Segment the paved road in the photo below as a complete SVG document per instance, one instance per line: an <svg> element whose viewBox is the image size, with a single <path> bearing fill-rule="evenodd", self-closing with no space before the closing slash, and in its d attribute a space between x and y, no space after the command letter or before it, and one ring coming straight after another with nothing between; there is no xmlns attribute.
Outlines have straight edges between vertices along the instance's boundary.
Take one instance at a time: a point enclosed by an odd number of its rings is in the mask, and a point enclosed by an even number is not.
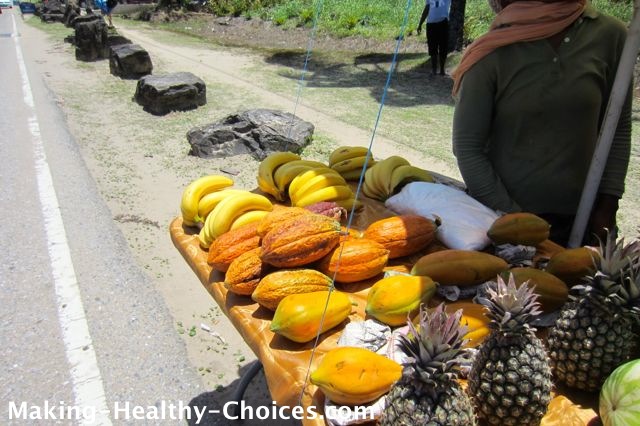
<svg viewBox="0 0 640 426"><path fill-rule="evenodd" d="M183 423L169 418L179 413L168 404L186 404L203 393L196 370L188 363L183 343L179 340L165 305L150 281L135 263L123 236L112 221L112 215L101 198L60 112L29 55L30 39L20 36L23 23L15 8L0 15L0 395L0 424L52 424L61 417L85 417L97 424L124 424L133 422L133 405L145 407L138 413L146 416L163 415L165 420L146 419L135 424L170 424ZM75 424L83 422L65 420L61 424ZM27 420L9 419L16 416L26 416Z"/></svg>

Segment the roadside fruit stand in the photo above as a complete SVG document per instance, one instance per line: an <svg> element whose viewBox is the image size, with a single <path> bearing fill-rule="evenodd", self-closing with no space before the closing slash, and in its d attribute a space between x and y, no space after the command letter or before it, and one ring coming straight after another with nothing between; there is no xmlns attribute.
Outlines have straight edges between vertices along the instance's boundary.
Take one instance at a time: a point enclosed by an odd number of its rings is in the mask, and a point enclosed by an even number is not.
<svg viewBox="0 0 640 426"><path fill-rule="evenodd" d="M365 196L354 197L356 174L347 169L344 158L324 164L302 160L292 153L276 153L261 163L258 178L258 190L221 194L233 190L230 182L220 177L210 179L208 191L197 185L186 189L182 202L182 215L170 223L170 235L176 247L262 364L271 396L278 406L315 407L315 412L321 413L326 394L334 401L356 405L370 402L372 393L336 389L339 379L323 389L323 379L339 372L331 371L321 380L313 377L325 355L334 351L346 324L373 318L394 328L406 323L407 316L415 319L421 304L434 308L446 299L435 291L437 285L457 284L471 287L492 279L508 270L508 263L486 250L451 250L435 238L439 221L398 214L386 208L383 201L408 182L452 182L427 171L407 169L407 160L377 161L365 174L362 185ZM535 216L525 214L497 219L489 234L495 244L516 243L535 247L536 261L556 257L554 275L536 268L519 266L511 269L514 283L535 281L537 297L544 312L557 311L568 298L567 286L556 275L571 279L571 273L581 274L580 267L593 261L588 251L578 250L569 252L547 240L548 232ZM597 393L572 392L559 385L552 393L542 425L585 425L596 418ZM483 307L467 299L445 303L446 313L462 309L459 320L466 325L465 336L474 347L489 334ZM392 384L384 385L385 377L372 375L369 381L385 389L374 398L387 392ZM198 202L208 196L217 193L218 201L197 209ZM342 155L358 158L368 154L356 149L347 149ZM325 424L321 418L305 418L303 424ZM356 210L348 222L342 205ZM338 162L346 175L329 171ZM353 167L361 169L368 161L356 160ZM393 172L401 167L403 178L392 178ZM305 199L305 210L295 204ZM358 354L351 353L348 359L360 359ZM538 333L545 340L546 332Z"/></svg>

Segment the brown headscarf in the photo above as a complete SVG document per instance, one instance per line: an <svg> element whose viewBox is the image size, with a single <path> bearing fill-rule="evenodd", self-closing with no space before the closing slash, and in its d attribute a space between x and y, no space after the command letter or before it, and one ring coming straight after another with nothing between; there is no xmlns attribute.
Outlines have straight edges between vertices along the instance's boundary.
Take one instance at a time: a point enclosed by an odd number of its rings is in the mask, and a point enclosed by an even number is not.
<svg viewBox="0 0 640 426"><path fill-rule="evenodd" d="M454 80L453 95L457 94L464 73L484 57L499 47L522 41L530 41L544 39L560 32L571 24L582 15L586 6L586 0L572 0L556 2L550 2L546 1L517 1L506 6L496 17L492 23L488 32L477 39L467 47L459 64L452 74Z"/></svg>

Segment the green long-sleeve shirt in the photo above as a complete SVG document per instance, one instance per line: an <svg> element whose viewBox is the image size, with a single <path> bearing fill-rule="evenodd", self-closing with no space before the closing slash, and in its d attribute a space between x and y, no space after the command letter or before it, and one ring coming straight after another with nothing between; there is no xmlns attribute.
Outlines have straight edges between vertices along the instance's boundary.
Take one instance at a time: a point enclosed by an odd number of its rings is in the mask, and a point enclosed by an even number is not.
<svg viewBox="0 0 640 426"><path fill-rule="evenodd" d="M540 213L575 214L597 141L626 35L626 28L620 21L598 13L588 6L583 15L569 29L557 50L546 40L517 43L499 48L481 60L465 73L457 98L453 124L453 148L463 178L471 195L489 207L506 212L525 211ZM631 134L631 90L630 88L618 125L598 192L622 197L630 152Z"/></svg>

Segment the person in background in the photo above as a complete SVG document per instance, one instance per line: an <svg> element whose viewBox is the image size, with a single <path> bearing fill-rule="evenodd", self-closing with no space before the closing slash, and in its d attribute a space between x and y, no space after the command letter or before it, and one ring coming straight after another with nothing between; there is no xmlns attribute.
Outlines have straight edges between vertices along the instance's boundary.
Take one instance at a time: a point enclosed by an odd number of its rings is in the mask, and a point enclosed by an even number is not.
<svg viewBox="0 0 640 426"><path fill-rule="evenodd" d="M418 36L421 32L423 23L426 21L426 33L428 49L432 67L432 72L435 76L439 64L440 70L440 75L445 75L445 65L448 52L448 45L449 29L448 22L451 0L427 0L418 24L417 31Z"/></svg>
<svg viewBox="0 0 640 426"><path fill-rule="evenodd" d="M497 14L488 32L469 46L453 74L456 103L453 122L453 150L469 194L490 208L505 212L527 211L537 214L551 223L551 239L563 246L567 243L600 131L626 36L626 26L619 20L599 13L584 0L547 1L509 0L489 0ZM585 243L594 244L605 235L605 228L615 232L618 203L622 195L630 156L632 92L629 88L585 235Z"/></svg>

